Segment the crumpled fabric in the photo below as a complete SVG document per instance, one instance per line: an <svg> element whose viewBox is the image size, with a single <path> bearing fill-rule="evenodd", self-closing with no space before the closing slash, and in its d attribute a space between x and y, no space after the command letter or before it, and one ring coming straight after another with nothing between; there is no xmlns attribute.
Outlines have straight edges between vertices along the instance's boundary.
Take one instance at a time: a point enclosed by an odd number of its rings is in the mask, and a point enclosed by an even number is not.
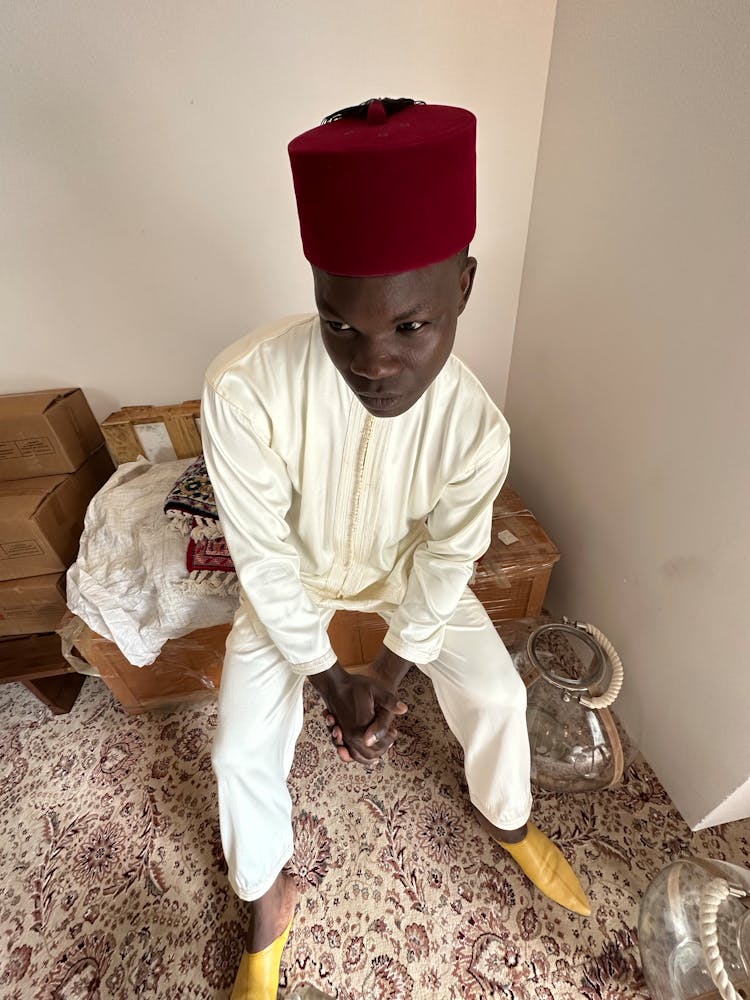
<svg viewBox="0 0 750 1000"><path fill-rule="evenodd" d="M91 502L87 512L77 560L67 573L67 606L97 633L116 643L131 664L142 667L153 663L167 640L184 636L193 630L231 622L239 600L238 595L190 592L186 562L187 537L169 528L163 509L165 496L192 459L154 464L142 458L135 462L122 464Z"/></svg>

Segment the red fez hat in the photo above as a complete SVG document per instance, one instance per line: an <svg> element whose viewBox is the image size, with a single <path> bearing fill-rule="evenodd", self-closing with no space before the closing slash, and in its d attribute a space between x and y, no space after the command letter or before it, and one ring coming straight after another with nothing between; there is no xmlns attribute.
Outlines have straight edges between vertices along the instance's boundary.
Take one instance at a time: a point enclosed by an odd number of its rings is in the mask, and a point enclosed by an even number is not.
<svg viewBox="0 0 750 1000"><path fill-rule="evenodd" d="M476 120L471 112L457 107L375 99L295 138L288 146L294 182L303 247L306 258L318 268L337 275L368 276L392 274L419 268L446 259L467 247L474 235L476 219L475 144Z"/></svg>

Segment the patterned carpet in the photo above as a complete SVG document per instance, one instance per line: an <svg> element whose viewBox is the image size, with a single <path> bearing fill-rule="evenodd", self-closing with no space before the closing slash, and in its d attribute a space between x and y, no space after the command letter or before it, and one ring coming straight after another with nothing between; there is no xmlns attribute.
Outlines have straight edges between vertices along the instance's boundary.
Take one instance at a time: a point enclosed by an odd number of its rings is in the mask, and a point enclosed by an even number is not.
<svg viewBox="0 0 750 1000"><path fill-rule="evenodd" d="M546 903L472 819L463 784L461 754L442 720L428 683L412 670L403 690L411 709L396 753L371 771L338 763L330 746L315 693L309 688L305 728L298 744L291 784L296 811L296 854L290 867L304 894L284 960L282 997L308 983L341 1000L405 1000L502 997L519 1000L622 1000L648 997L640 975L635 931L639 898L652 878L668 861L691 852L749 864L750 821L691 835L646 764L637 763L617 790L579 797L539 794L534 817L564 849L594 901L594 916L585 920ZM0 995L7 1000L123 1000L151 996L173 1000L227 998L240 955L247 912L225 883L209 752L216 709L211 702L165 714L127 718L101 682L89 677L71 714L55 718L18 684L0 687L0 871Z"/></svg>

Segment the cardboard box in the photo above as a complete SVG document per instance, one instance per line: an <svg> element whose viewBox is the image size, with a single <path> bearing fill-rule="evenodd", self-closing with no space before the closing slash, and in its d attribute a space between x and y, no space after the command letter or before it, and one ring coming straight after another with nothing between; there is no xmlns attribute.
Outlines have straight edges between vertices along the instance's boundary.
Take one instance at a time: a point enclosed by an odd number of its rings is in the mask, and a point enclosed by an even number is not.
<svg viewBox="0 0 750 1000"><path fill-rule="evenodd" d="M105 445L103 445L70 475L50 476L0 483L0 581L60 572L66 569L76 558L86 510L91 499L112 474L114 467Z"/></svg>
<svg viewBox="0 0 750 1000"><path fill-rule="evenodd" d="M88 456L101 447L104 442L103 434L81 390L74 388L57 389L0 396L0 480L6 481L69 473L79 468Z"/></svg>
<svg viewBox="0 0 750 1000"><path fill-rule="evenodd" d="M65 574L52 574L30 577L0 582L0 637L53 632L58 626L66 611L65 590Z"/></svg>

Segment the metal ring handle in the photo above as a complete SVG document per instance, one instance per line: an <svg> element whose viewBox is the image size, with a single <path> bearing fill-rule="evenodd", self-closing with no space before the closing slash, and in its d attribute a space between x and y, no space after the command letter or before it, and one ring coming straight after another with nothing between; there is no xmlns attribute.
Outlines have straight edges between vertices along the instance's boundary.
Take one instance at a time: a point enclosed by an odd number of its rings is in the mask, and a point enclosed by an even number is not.
<svg viewBox="0 0 750 1000"><path fill-rule="evenodd" d="M527 656L548 682L565 691L578 694L580 703L585 707L596 710L610 707L618 696L623 684L624 672L622 662L615 648L605 635L593 625L582 622L573 622L563 617L563 624L553 623L542 625L529 636L527 643ZM584 681L560 675L541 663L536 654L534 643L539 635L554 630L564 631L575 636L586 644L595 653L596 669L593 675ZM588 692L603 681L606 671L607 657L611 663L612 673L607 691L600 695L582 696L584 692Z"/></svg>
<svg viewBox="0 0 750 1000"><path fill-rule="evenodd" d="M566 691L576 693L588 692L590 688L602 682L606 674L606 660L601 647L593 637L584 629L580 628L573 624L550 623L541 626L533 631L527 641L527 655L532 664L538 669L544 678L554 686ZM560 631L573 635L590 648L594 655L595 661L595 669L593 675L583 680L557 673L541 662L536 653L535 644L541 636L552 631Z"/></svg>

